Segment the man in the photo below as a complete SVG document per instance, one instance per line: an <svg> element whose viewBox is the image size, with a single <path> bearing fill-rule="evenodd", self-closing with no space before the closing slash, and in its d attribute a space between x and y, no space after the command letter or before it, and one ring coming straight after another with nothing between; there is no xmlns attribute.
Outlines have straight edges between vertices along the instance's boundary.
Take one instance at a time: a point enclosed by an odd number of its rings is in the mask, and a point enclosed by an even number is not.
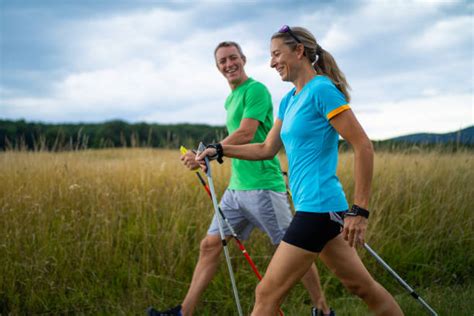
<svg viewBox="0 0 474 316"><path fill-rule="evenodd" d="M286 188L277 157L271 160L261 161L251 161L232 159L232 173L229 185L222 198L220 206L232 226L243 241L247 238L256 226L267 234L274 245L279 244L292 218L286 194ZM227 80L232 91L225 102L227 114L227 127L229 134L221 143L237 145L264 141L273 124L273 108L270 94L264 85L248 77L244 69L246 58L238 44L234 42L221 42L214 51L217 68ZM218 227L217 218L214 216L206 237L201 241L199 258L186 296L181 304L169 310L160 312L152 308L147 309L150 316L168 315L192 315L202 294L216 273L222 248ZM328 306L322 293L316 268L314 263L302 280L310 295L314 306L312 310L314 316L320 308L325 315L334 315ZM180 158L186 167L192 170L199 168L194 153L189 152ZM224 226L225 236L231 236L229 229Z"/></svg>

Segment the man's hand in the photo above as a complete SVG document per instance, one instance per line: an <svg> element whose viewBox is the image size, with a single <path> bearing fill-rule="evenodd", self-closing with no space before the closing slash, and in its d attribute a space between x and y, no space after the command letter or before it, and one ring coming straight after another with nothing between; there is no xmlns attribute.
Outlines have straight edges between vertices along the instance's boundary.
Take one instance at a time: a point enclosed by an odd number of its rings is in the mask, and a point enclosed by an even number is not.
<svg viewBox="0 0 474 316"><path fill-rule="evenodd" d="M187 151L187 153L183 155L182 155L180 159L187 168L191 170L195 170L199 168L200 166L200 164L196 161L195 157L197 156L191 151Z"/></svg>
<svg viewBox="0 0 474 316"><path fill-rule="evenodd" d="M365 217L361 216L346 216L344 219L344 225L343 236L346 241L348 241L350 246L353 247L354 245L359 246L363 246L365 239L365 235L368 221Z"/></svg>
<svg viewBox="0 0 474 316"><path fill-rule="evenodd" d="M207 170L205 162L205 157L207 156L212 157L216 155L216 149L212 148L207 148L202 152L198 152L195 158L195 162L199 165L198 166L200 165L203 172L206 172Z"/></svg>

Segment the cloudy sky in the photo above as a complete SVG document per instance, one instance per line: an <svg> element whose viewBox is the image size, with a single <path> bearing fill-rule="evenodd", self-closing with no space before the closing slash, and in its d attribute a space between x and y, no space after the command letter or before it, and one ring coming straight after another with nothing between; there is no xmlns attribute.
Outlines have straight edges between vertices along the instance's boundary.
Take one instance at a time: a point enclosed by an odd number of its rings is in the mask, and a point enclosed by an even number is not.
<svg viewBox="0 0 474 316"><path fill-rule="evenodd" d="M224 40L240 41L248 60L246 70L249 75L267 85L272 93L275 109L284 94L291 88L291 84L282 82L275 70L269 67L269 38L283 24L303 26L312 31L323 48L331 52L346 75L352 88L352 107L371 139L381 139L418 132L447 132L474 125L473 89L474 85L473 2L469 1L255 1L62 0L40 0L0 0L0 119L24 119L28 121L59 122L100 122L113 119L121 119L131 122L176 123L183 122L216 124L223 125L225 121L224 101L229 91L229 86L214 66L213 51L217 43Z"/></svg>

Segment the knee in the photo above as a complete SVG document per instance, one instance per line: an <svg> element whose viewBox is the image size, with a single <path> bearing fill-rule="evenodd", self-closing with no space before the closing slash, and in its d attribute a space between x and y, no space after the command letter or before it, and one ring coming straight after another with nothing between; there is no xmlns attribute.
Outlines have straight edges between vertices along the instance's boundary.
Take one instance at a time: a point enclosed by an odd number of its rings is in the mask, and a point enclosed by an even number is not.
<svg viewBox="0 0 474 316"><path fill-rule="evenodd" d="M268 292L266 288L261 281L257 286L255 290L255 293L256 301L259 302L265 301L269 293Z"/></svg>
<svg viewBox="0 0 474 316"><path fill-rule="evenodd" d="M221 239L217 236L207 236L201 241L200 246L200 253L201 255L210 256L219 256L222 248Z"/></svg>
<svg viewBox="0 0 474 316"><path fill-rule="evenodd" d="M371 281L373 282L349 282L345 284L345 285L348 290L348 291L364 300L365 299L367 299L376 288L376 284L375 281Z"/></svg>
<svg viewBox="0 0 474 316"><path fill-rule="evenodd" d="M276 304L278 301L278 297L274 294L276 294L275 288L271 286L264 280L262 280L257 286L255 290L255 294L256 300L257 303L269 305L272 304Z"/></svg>

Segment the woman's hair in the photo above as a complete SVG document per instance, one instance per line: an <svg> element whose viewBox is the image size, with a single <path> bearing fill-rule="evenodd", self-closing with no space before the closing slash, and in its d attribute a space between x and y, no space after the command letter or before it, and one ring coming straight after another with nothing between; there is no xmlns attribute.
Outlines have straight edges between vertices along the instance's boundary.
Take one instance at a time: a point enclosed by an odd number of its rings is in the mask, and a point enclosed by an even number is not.
<svg viewBox="0 0 474 316"><path fill-rule="evenodd" d="M216 47L214 51L214 58L219 48L226 47L233 47L237 48L238 51L243 60L246 61L246 56L244 55L242 50L239 44L235 42L231 41L223 41L225 42L220 42Z"/></svg>
<svg viewBox="0 0 474 316"><path fill-rule="evenodd" d="M321 47L317 42L314 36L307 29L300 27L291 27L291 31L295 37L299 39L304 46L304 53L305 55L313 66L317 73L323 74L328 76L336 86L344 95L347 101L350 102L350 96L349 91L350 87L343 73L339 68L335 60L332 55ZM285 44L294 50L299 43L295 39L290 32L278 32L272 35L272 39L279 38L283 39Z"/></svg>

